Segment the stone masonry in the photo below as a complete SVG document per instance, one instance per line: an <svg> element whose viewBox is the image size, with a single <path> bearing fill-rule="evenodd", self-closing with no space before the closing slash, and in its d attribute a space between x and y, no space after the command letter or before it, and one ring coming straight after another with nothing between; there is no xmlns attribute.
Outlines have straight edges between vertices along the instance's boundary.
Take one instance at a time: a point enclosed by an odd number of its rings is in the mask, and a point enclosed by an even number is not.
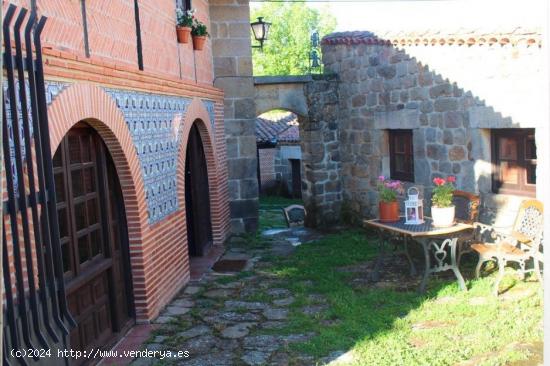
<svg viewBox="0 0 550 366"><path fill-rule="evenodd" d="M311 81L305 85L305 91L309 112L308 118L300 122L300 130L302 153L302 192L304 204L307 212L306 225L312 227L320 227L336 223L340 217L343 190L341 177L342 167L341 161L339 128L338 124L339 116L338 80L334 77L327 76Z"/></svg>
<svg viewBox="0 0 550 366"><path fill-rule="evenodd" d="M437 176L456 175L458 189L482 194L481 220L505 227L511 224L522 196L495 194L491 191L491 158L490 137L492 128L536 128L545 122L540 96L529 90L543 86L538 77L543 67L543 58L536 33L516 32L497 35L476 36L470 33L465 40L453 35L435 39L412 36L398 39L380 38L369 32L336 33L324 38L323 57L326 72L339 75L339 82L315 81L307 85L309 120L303 131L304 169L304 201L315 225L337 220L342 206L351 209L354 217L376 217L378 198L376 182L378 175L389 175L388 129L411 129L413 134L415 185L422 190L426 208L430 206L432 179ZM541 137L537 132L536 137L539 146ZM536 174L541 177L540 164Z"/></svg>
<svg viewBox="0 0 550 366"><path fill-rule="evenodd" d="M234 0L211 0L210 5L211 34L214 69L214 85L224 90L225 98L225 107L224 112L227 149L229 197L230 201L231 224L233 232L255 231L258 223L258 195L256 146L255 139L255 113L254 88L252 74L252 60L250 38L250 15L248 1Z"/></svg>

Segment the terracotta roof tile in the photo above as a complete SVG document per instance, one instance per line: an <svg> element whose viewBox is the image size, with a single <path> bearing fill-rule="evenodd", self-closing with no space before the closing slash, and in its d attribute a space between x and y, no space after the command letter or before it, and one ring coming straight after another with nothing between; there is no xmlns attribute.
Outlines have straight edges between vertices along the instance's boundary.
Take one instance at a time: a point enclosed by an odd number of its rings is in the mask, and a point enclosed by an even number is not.
<svg viewBox="0 0 550 366"><path fill-rule="evenodd" d="M458 45L460 46L465 44L469 46L477 45L488 45L499 44L503 46L508 45L516 46L521 45L528 47L536 45L540 47L541 44L542 32L539 28L531 28L515 27L517 28L477 29L459 29L448 31L420 30L416 31L400 32L391 31L375 33L368 31L336 32L323 37L322 44L327 45L354 45L358 44L375 45L399 46Z"/></svg>
<svg viewBox="0 0 550 366"><path fill-rule="evenodd" d="M290 113L282 118L272 119L258 117L256 120L256 128L255 133L257 142L285 142L287 143L300 141L299 134L299 128L296 114Z"/></svg>

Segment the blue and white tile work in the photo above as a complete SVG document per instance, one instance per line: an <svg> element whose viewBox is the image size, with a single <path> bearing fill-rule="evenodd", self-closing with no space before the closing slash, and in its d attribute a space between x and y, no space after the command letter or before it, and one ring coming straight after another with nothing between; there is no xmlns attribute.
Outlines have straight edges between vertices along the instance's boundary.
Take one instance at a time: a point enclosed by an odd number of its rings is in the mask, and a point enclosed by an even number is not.
<svg viewBox="0 0 550 366"><path fill-rule="evenodd" d="M213 101L207 100L202 100L203 103L209 115L212 131L215 131L215 104Z"/></svg>
<svg viewBox="0 0 550 366"><path fill-rule="evenodd" d="M178 209L177 193L177 181L176 177L178 153L181 140L181 129L184 118L191 99L181 97L155 94L133 91L103 88L112 97L123 114L137 152L141 165L149 214L149 224L155 223ZM10 144L11 168L14 175L14 185L17 193L17 181L15 157L15 148L11 117L11 111L7 92L8 84L4 81L3 86ZM58 82L46 81L46 101L49 106L61 92L71 84ZM23 158L25 157L22 113L19 98L19 87L16 82L17 103ZM212 126L214 122L214 102L204 99L203 103L209 114ZM29 121L32 136L32 124L30 110L29 86L27 80L27 97L29 109Z"/></svg>
<svg viewBox="0 0 550 366"><path fill-rule="evenodd" d="M16 171L15 148L12 114L8 90L8 83L5 79L2 86L3 88L4 104L6 112L6 118L8 130L8 135L10 150L11 170L13 174L15 192L18 197L18 184ZM19 132L21 143L22 160L25 161L26 157L23 118L20 94L20 86L17 78L15 78L15 87ZM62 91L67 84L55 82L46 83L46 100L48 104ZM31 138L33 135L33 126L31 110L30 88L28 80L25 80L25 90L28 115L29 131Z"/></svg>
<svg viewBox="0 0 550 366"><path fill-rule="evenodd" d="M155 223L178 209L176 169L180 140L178 130L181 126L174 126L174 120L183 120L191 99L181 97L153 94L141 92L111 89L104 89L116 102L118 107L123 113L134 143L141 164L149 215L149 224Z"/></svg>

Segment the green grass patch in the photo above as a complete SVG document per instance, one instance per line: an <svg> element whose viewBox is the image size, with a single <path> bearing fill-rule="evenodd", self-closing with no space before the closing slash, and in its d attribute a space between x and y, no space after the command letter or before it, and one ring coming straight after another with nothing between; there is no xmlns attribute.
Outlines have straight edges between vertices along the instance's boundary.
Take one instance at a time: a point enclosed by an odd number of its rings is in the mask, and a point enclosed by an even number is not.
<svg viewBox="0 0 550 366"><path fill-rule="evenodd" d="M469 291L461 292L453 279L440 279L432 277L426 294L420 295L413 291L405 292L373 287L353 288L350 281L354 274L349 272L342 272L339 268L365 262L374 258L376 254L374 239L366 236L364 232L351 230L326 237L314 243L300 245L291 257L273 260L273 266L269 269L295 296L296 300L290 307L289 323L285 328L268 332L284 334L314 332L318 335L307 342L291 345L291 349L321 358L335 350L352 351L355 365L450 365L465 360L478 359L480 364L500 364L528 358L528 351L509 346L515 341L536 343L542 340L541 320L543 312L538 283L533 281L524 282L515 280L510 271L500 289L510 288L510 295L515 292L523 295L507 299L503 294L499 300L490 295L494 276L468 281ZM315 317L305 315L302 311L303 307L311 304L308 294L322 294L327 300L328 308ZM464 275L472 273L465 270Z"/></svg>
<svg viewBox="0 0 550 366"><path fill-rule="evenodd" d="M271 206L275 206L284 207L294 204L303 205L303 201L300 199L289 198L278 196L260 196L259 202L261 208L267 208Z"/></svg>

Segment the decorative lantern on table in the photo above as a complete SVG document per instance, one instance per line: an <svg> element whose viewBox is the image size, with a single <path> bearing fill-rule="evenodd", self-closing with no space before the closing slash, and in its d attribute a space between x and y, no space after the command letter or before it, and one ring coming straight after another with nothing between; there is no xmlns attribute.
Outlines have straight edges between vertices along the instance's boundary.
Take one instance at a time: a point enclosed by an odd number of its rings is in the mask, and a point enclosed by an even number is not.
<svg viewBox="0 0 550 366"><path fill-rule="evenodd" d="M408 200L405 201L405 224L409 224L416 225L424 223L423 205L423 201L418 198L419 192L416 187L412 187L407 190L408 196Z"/></svg>

